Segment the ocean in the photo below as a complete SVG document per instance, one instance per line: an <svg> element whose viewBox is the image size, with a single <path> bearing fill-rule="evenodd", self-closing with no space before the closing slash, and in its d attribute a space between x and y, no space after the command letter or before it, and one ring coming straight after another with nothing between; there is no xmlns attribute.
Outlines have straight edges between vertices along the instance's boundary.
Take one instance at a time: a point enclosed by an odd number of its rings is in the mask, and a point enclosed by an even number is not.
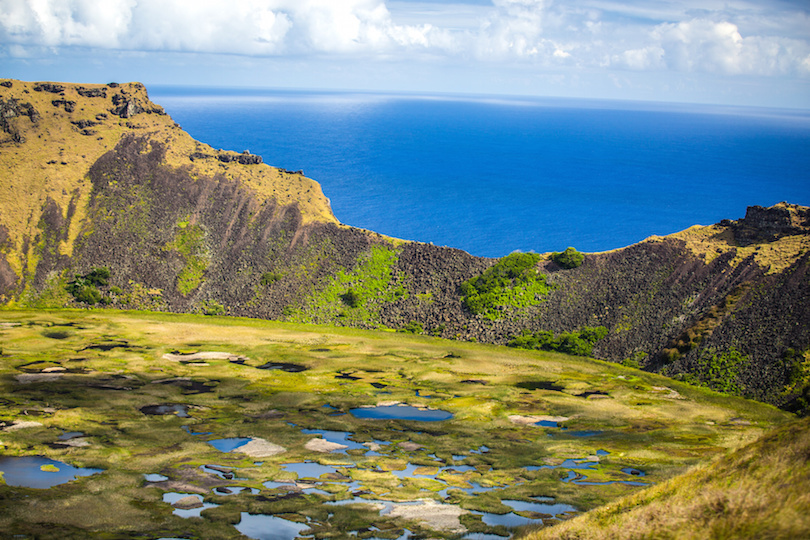
<svg viewBox="0 0 810 540"><path fill-rule="evenodd" d="M394 237L459 248L477 256L500 257L515 251L556 252L571 246L588 253L628 246L652 235L666 235L693 226L744 217L747 205L769 206L781 201L810 205L810 112L695 105L538 98L407 95L336 92L167 87L150 87L150 96L195 138L216 148L260 154L267 164L303 173L320 183L340 222Z"/></svg>

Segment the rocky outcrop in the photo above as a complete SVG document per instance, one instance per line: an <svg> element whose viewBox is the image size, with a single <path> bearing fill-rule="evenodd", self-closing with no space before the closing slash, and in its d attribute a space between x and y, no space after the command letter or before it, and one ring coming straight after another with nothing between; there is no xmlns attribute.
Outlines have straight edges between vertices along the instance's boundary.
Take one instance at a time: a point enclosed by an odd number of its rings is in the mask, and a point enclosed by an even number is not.
<svg viewBox="0 0 810 540"><path fill-rule="evenodd" d="M164 115L165 111L160 107L150 102L142 100L138 97L130 94L124 89L117 87L120 90L111 97L113 106L110 110L111 113L125 119L131 118L142 113L157 114ZM141 84L136 88L143 88ZM107 96L105 91L104 96Z"/></svg>
<svg viewBox="0 0 810 540"><path fill-rule="evenodd" d="M748 207L745 218L739 220L732 225L735 239L742 246L765 242L770 242L784 236L807 234L810 229L810 211L797 205L792 205L785 203L781 203L772 207L767 208L759 206Z"/></svg>
<svg viewBox="0 0 810 540"><path fill-rule="evenodd" d="M7 100L0 98L0 129L11 136L13 141L20 144L26 140L19 126L17 126L15 120L26 116L30 122L35 123L39 121L40 115L31 103L22 103L15 98L11 98Z"/></svg>

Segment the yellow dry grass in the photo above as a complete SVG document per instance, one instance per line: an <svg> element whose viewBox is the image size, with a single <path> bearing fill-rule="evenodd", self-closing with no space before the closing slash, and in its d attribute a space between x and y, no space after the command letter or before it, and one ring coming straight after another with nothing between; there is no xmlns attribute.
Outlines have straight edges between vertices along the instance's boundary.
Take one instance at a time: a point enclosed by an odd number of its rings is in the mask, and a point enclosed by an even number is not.
<svg viewBox="0 0 810 540"><path fill-rule="evenodd" d="M704 259L707 264L719 256L732 251L736 252L731 264L735 266L752 255L759 266L766 269L769 274L781 272L797 261L810 247L810 235L806 234L786 236L770 242L757 243L746 246L739 246L736 242L731 228L720 224L706 226L695 225L683 231L665 237L684 241L688 249L697 256ZM658 242L663 241L664 237L652 236L644 242Z"/></svg>
<svg viewBox="0 0 810 540"><path fill-rule="evenodd" d="M686 474L623 498L568 521L526 536L526 540L565 539L583 539L606 540L654 538L659 539L739 539L758 538L781 539L806 538L810 531L810 493L806 489L810 482L810 419L803 419L769 433L757 441L708 465L697 466Z"/></svg>
<svg viewBox="0 0 810 540"><path fill-rule="evenodd" d="M173 167L186 167L191 178L221 176L234 180L254 191L259 200L273 199L280 205L298 204L304 222L337 222L319 184L308 178L265 165L242 165L235 162L223 163L215 158L190 160L189 156L196 151L215 156L219 151L193 139L166 114L142 113L126 119L111 113L111 96L120 91L137 100L148 109L161 110L148 99L146 88L138 83L128 83L114 89L103 85L57 83L65 88L62 94L33 90L40 83L11 80L11 88L0 87L0 100L16 99L20 104L30 103L40 116L35 123L27 115L9 118L10 133L0 132L0 224L8 230L12 245L6 248L7 258L14 272L20 275L33 272L36 266L36 239L43 206L49 198L53 200L65 215L72 199L77 205L71 224L68 237L60 246L61 254L70 255L82 225L92 186L87 176L91 165L129 133L166 143L166 164ZM107 89L107 97L84 97L77 92L81 89ZM74 122L84 121L99 122L87 128L86 135ZM53 104L60 100L76 102L73 112L68 112L63 104ZM15 142L12 133L21 135L25 142ZM29 248L23 253L27 239Z"/></svg>

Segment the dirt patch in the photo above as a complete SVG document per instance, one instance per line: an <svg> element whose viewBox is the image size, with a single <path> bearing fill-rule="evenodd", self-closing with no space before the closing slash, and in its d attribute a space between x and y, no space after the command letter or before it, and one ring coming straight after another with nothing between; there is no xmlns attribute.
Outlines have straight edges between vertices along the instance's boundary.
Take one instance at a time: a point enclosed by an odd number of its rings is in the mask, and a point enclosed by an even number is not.
<svg viewBox="0 0 810 540"><path fill-rule="evenodd" d="M181 509L185 510L199 508L203 506L202 502L197 496L189 495L178 500L171 505L177 509Z"/></svg>
<svg viewBox="0 0 810 540"><path fill-rule="evenodd" d="M27 384L58 381L64 375L61 373L24 373L22 374L15 375L15 379L21 384Z"/></svg>
<svg viewBox="0 0 810 540"><path fill-rule="evenodd" d="M164 354L162 358L167 360L186 363L187 362L195 362L199 361L220 359L232 361L243 361L248 360L244 357L226 352L196 352L198 353L186 354L182 354L168 353Z"/></svg>
<svg viewBox="0 0 810 540"><path fill-rule="evenodd" d="M507 418L513 423L520 425L534 425L541 421L552 422L564 422L570 420L570 417L558 416L532 415L533 416L511 415Z"/></svg>
<svg viewBox="0 0 810 540"><path fill-rule="evenodd" d="M3 431L9 432L12 431L17 431L17 430L43 426L43 424L39 422L33 421L14 421L12 425L7 426L3 428Z"/></svg>
<svg viewBox="0 0 810 540"><path fill-rule="evenodd" d="M455 534L462 534L468 531L461 523L459 518L468 512L456 506L441 504L429 501L422 504L416 505L394 505L391 511L388 515L391 517L399 517L406 520L416 521L425 525L435 530Z"/></svg>
<svg viewBox="0 0 810 540"><path fill-rule="evenodd" d="M236 452L243 453L255 458L264 458L280 454L286 452L285 448L260 438L253 438L248 443L237 448L233 451Z"/></svg>
<svg viewBox="0 0 810 540"><path fill-rule="evenodd" d="M332 442L319 438L313 438L305 444L305 448L311 451L327 453L348 448L348 446Z"/></svg>

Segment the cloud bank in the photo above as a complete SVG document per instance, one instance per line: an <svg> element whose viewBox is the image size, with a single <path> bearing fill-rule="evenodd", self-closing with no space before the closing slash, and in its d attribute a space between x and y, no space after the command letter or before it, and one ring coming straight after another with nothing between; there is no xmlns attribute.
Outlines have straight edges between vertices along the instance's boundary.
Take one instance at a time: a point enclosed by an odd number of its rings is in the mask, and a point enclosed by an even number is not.
<svg viewBox="0 0 810 540"><path fill-rule="evenodd" d="M810 16L807 9L775 2L752 4L742 1L713 5L711 0L692 5L687 2L617 3L604 1L556 2L549 0L493 0L491 5L369 0L161 0L1 0L0 5L0 42L19 51L29 47L81 47L133 51L163 51L262 56L355 56L405 59L418 55L481 62L517 62L529 65L632 70L667 70L767 76L782 75L810 76Z"/></svg>

